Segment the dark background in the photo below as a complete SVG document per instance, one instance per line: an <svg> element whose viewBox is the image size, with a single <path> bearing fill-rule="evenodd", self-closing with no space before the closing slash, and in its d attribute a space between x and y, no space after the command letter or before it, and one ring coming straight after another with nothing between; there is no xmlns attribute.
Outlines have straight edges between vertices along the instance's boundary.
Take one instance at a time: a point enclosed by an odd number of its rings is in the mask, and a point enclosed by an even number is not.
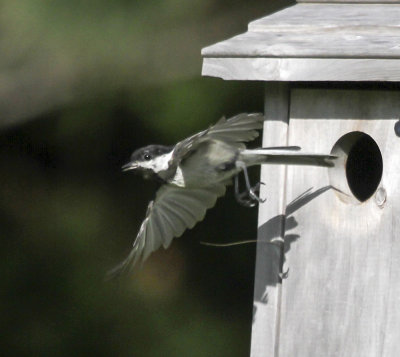
<svg viewBox="0 0 400 357"><path fill-rule="evenodd" d="M227 82L214 78L201 77L201 48L245 31L248 22L293 3L289 1L150 0L146 1L122 0L46 0L5 0L0 3L0 242L1 285L0 290L0 355L10 356L248 356L251 330L255 251L255 244L227 248L203 247L198 241L227 242L256 238L257 208L245 209L233 200L232 188L207 215L206 219L173 243L170 249L153 254L143 267L124 279L105 283L103 274L126 256L145 214L148 201L153 198L157 185L120 170L133 150L150 143L171 144L212 124L222 116L263 110L263 84L254 82Z"/></svg>

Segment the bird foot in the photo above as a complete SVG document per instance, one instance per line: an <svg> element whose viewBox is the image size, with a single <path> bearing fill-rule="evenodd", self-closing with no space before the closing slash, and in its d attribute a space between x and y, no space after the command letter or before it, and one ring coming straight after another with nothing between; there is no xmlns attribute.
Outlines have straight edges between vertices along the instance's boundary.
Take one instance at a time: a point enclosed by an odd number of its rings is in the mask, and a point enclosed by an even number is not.
<svg viewBox="0 0 400 357"><path fill-rule="evenodd" d="M239 193L240 192L235 192L235 195L237 202L246 207L253 207L260 203L264 203L266 200L259 197L260 186L265 184L262 182L260 182L255 185L251 187L243 192Z"/></svg>

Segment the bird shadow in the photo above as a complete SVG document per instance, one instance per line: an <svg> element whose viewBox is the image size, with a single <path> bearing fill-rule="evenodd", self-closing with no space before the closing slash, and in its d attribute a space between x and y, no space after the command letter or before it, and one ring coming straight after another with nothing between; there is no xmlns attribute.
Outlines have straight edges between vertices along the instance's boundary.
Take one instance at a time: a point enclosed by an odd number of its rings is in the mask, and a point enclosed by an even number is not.
<svg viewBox="0 0 400 357"><path fill-rule="evenodd" d="M313 188L307 190L296 198L286 206L285 214L278 215L273 217L259 227L258 231L257 262L257 274L255 278L254 303L259 303L268 304L268 286L274 286L281 283L283 279L288 278L289 270L282 272L285 259L285 255L290 249L292 244L300 239L300 235L290 231L297 227L298 223L292 215L297 211L322 194L333 187L329 185L314 191ZM256 304L254 304L253 311L253 320L257 310ZM283 237L283 242L280 238Z"/></svg>

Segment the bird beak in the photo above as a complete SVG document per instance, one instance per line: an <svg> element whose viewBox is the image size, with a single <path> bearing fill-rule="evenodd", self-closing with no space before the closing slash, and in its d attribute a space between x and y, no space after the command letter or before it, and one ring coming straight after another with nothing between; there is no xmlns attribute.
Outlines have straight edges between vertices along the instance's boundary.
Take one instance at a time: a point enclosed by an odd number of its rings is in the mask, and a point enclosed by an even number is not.
<svg viewBox="0 0 400 357"><path fill-rule="evenodd" d="M136 169L140 166L136 163L138 162L130 162L122 166L122 170L123 172Z"/></svg>

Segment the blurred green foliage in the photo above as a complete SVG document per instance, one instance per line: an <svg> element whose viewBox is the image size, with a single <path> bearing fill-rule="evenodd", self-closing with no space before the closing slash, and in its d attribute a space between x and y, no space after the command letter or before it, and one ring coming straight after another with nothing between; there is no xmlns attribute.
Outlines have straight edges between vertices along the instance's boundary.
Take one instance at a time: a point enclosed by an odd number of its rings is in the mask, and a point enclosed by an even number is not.
<svg viewBox="0 0 400 357"><path fill-rule="evenodd" d="M103 282L104 273L127 255L150 200L154 195L157 185L130 174L122 174L120 168L135 148L152 143L171 144L206 127L225 115L263 110L263 83L225 81L201 77L200 48L243 31L248 22L290 2L192 0L185 2L170 0L135 1L129 0L99 1L57 0L37 2L32 0L6 1L0 3L1 50L0 71L0 238L1 250L0 308L1 314L0 355L9 356L241 356L248 354L252 319L252 304L255 245L247 245L225 249L200 246L199 241L223 242L256 238L257 209L246 209L238 205L232 197L232 190L209 211L204 221L175 241L170 249L153 254L143 268L118 281Z"/></svg>

